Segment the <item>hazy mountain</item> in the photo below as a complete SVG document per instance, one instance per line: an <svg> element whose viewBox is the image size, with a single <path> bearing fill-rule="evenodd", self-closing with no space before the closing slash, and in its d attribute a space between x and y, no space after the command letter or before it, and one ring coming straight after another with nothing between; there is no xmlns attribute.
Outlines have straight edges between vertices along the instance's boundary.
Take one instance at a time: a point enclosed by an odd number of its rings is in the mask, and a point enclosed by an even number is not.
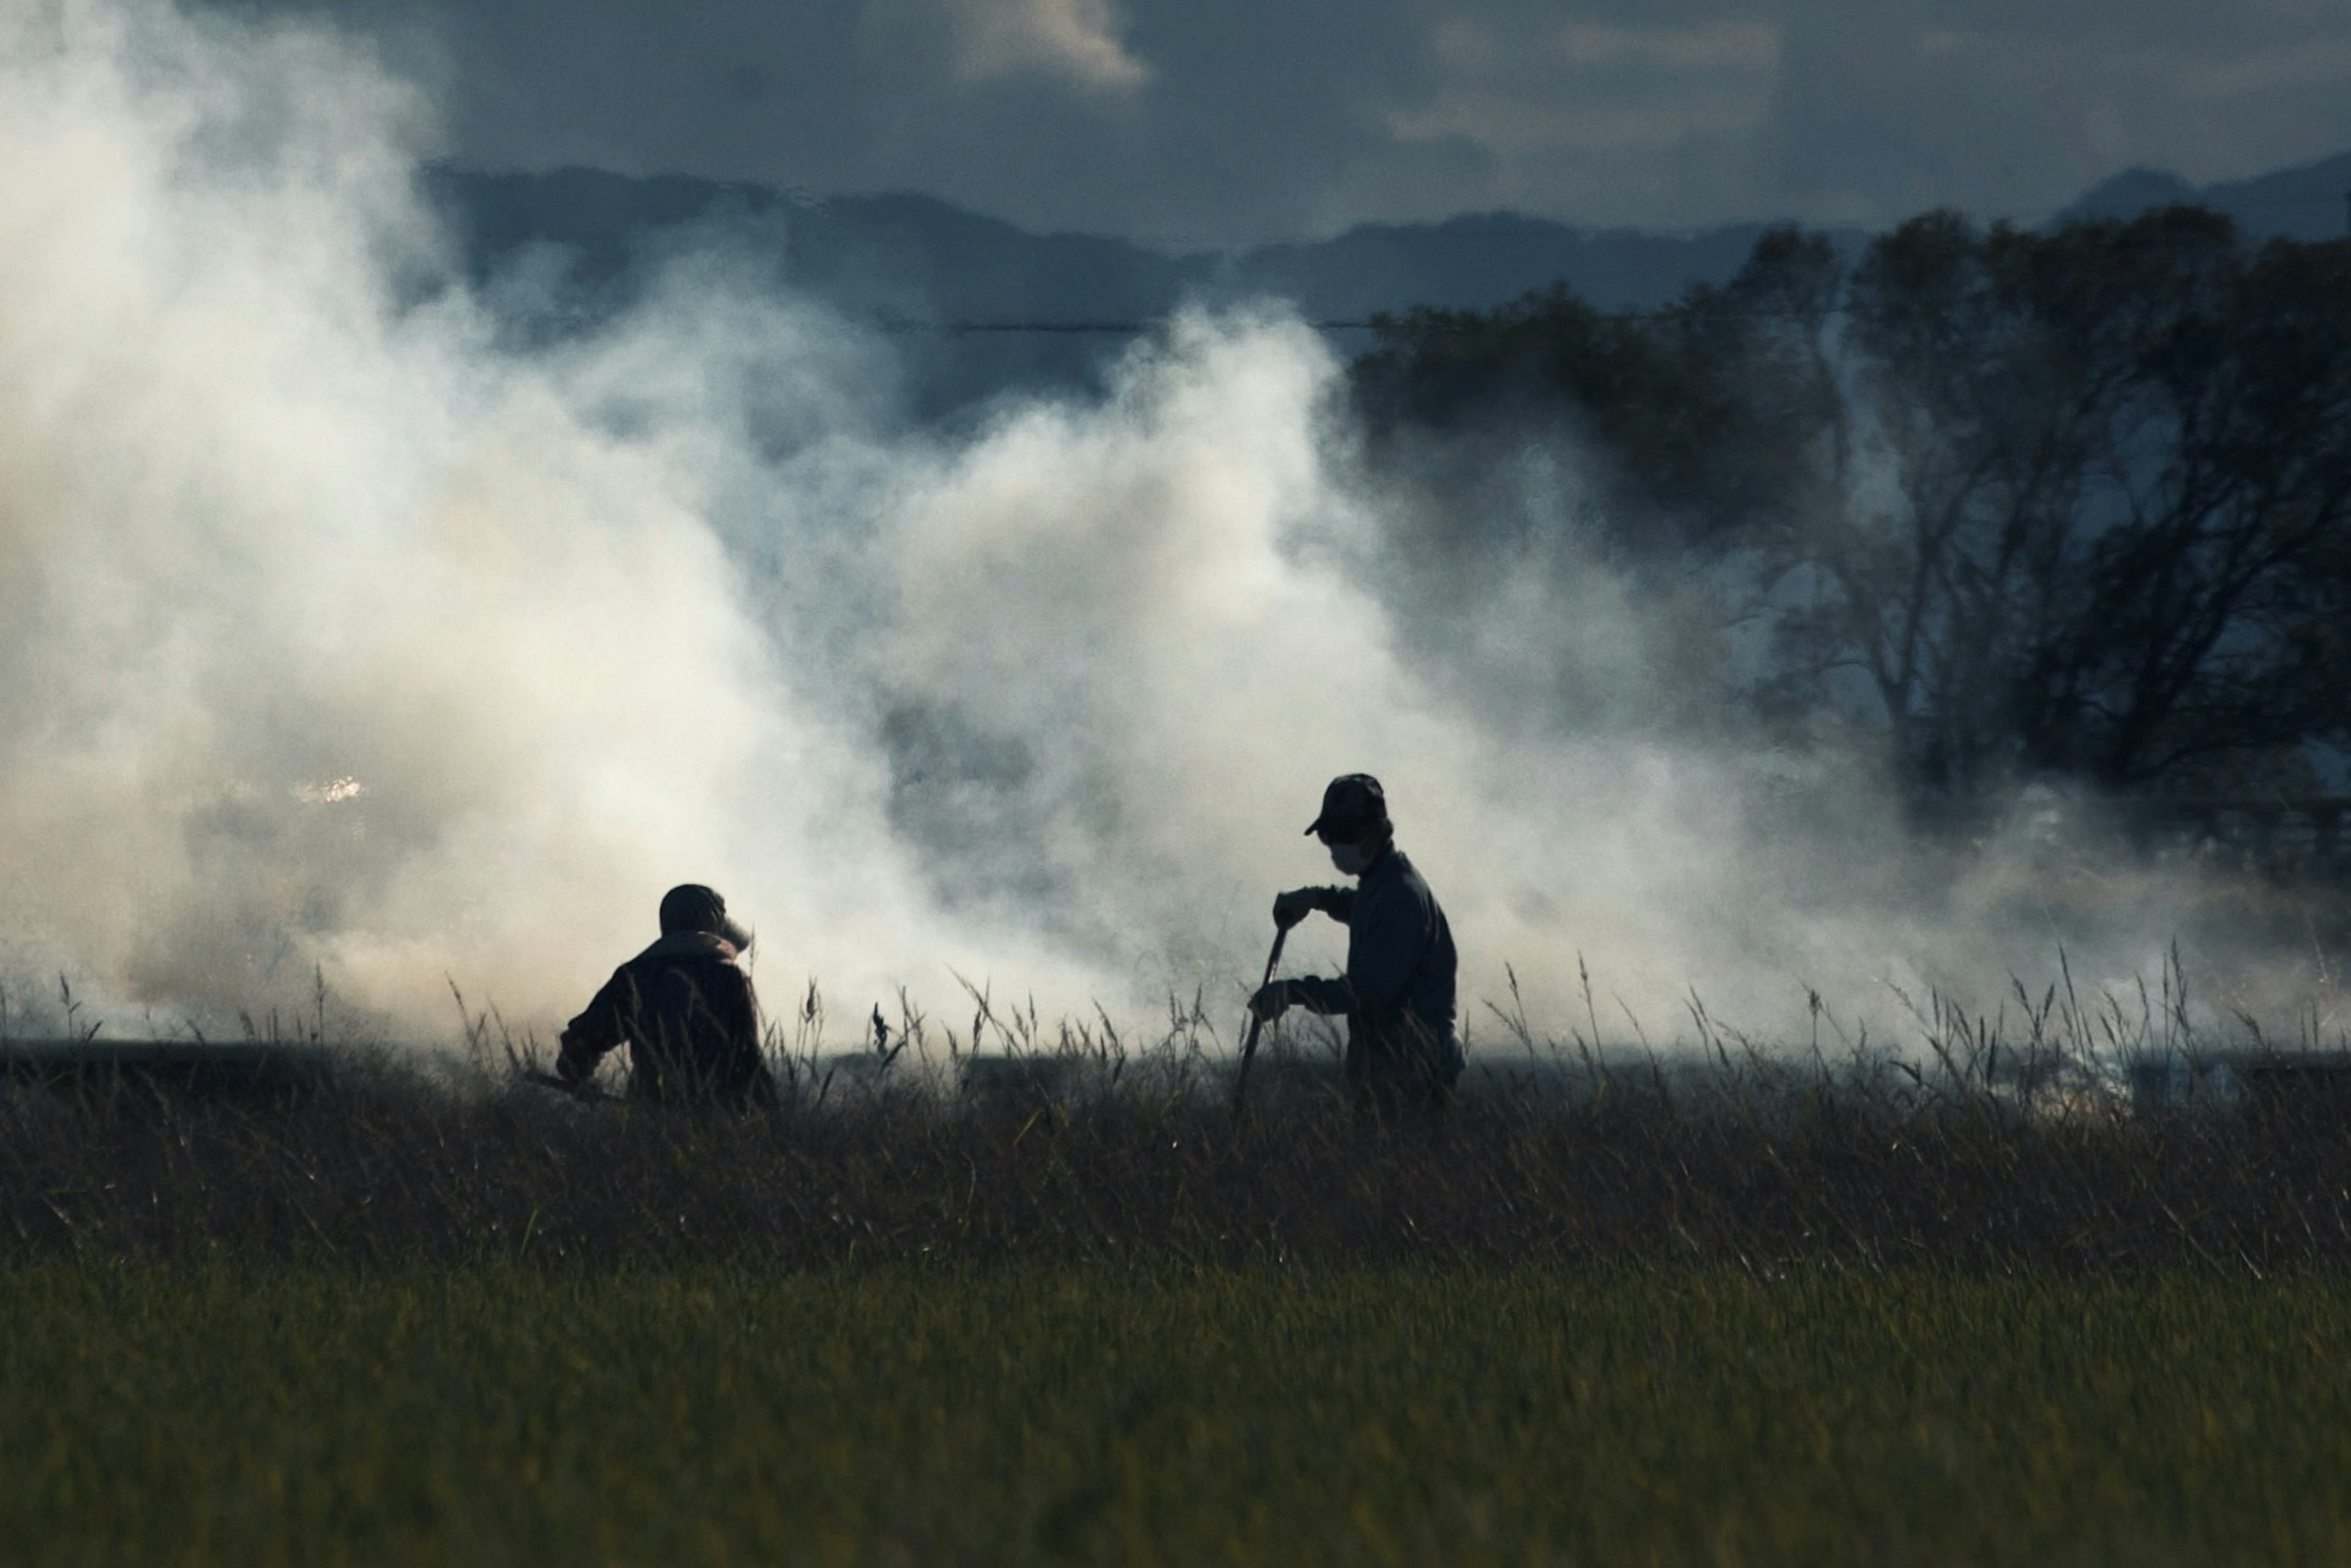
<svg viewBox="0 0 2351 1568"><path fill-rule="evenodd" d="M1558 281L1603 308L1650 308L1668 302L1695 283L1725 281L1737 271L1767 225L1737 224L1677 235L1625 230L1592 231L1507 212L1459 216L1437 224L1364 225L1320 242L1270 246L1239 253L1226 260L1217 276L1234 287L1297 299L1311 317L1350 319L1420 305L1485 308Z"/></svg>
<svg viewBox="0 0 2351 1568"><path fill-rule="evenodd" d="M1642 308L1667 303L1695 283L1721 283L1737 272L1764 225L1730 225L1678 235L1590 229L1507 213L1465 215L1433 224L1363 225L1325 240L1175 256L1114 238L1075 234L1036 235L933 198L905 193L821 198L756 184L673 176L633 178L587 169L502 174L443 167L427 174L427 191L452 220L477 278L508 280L503 296L525 330L560 331L622 305L664 253L722 243L754 267L850 314L902 328L908 384L917 408L934 413L964 406L1008 387L1084 379L1126 341L1125 327L1157 319L1188 299L1289 298L1310 319L1337 323L1419 305L1484 308L1558 282L1604 308ZM2297 168L2202 187L2163 171L2131 169L2098 184L2056 216L2122 217L2175 202L2201 201L2232 215L2250 234L2316 239L2344 233L2351 154ZM952 325L1111 328L1101 331L935 331ZM1856 250L1866 235L1842 229L1835 237ZM1367 341L1361 332L1343 332L1349 349Z"/></svg>
<svg viewBox="0 0 2351 1568"><path fill-rule="evenodd" d="M2135 167L2116 174L2093 187L2050 219L2053 225L2074 220L2126 220L2143 212L2169 205L2194 203L2199 199L2199 188L2175 172Z"/></svg>
<svg viewBox="0 0 2351 1568"><path fill-rule="evenodd" d="M1269 295L1291 300L1309 319L1340 322L1419 305L1486 308L1558 281L1605 308L1662 305L1695 283L1725 280L1739 268L1761 225L1733 225L1682 235L1588 230L1510 214L1474 214L1431 225L1366 225L1323 241L1176 256L1113 238L1071 234L1036 235L928 197L903 194L818 199L766 186L672 176L637 179L580 168L538 173L491 173L443 167L427 174L427 191L453 222L478 279L530 280L500 295L524 327L558 332L622 305L664 253L718 243L777 278L856 316L900 324L910 387L921 410L942 413L1010 386L1083 379L1126 341L1123 332L935 332L925 329L952 324L1114 327L1159 319L1187 299L1224 302ZM1351 331L1341 340L1351 348L1369 340Z"/></svg>
<svg viewBox="0 0 2351 1568"><path fill-rule="evenodd" d="M1039 235L925 196L903 194L820 199L755 184L667 176L637 179L580 168L538 173L486 173L442 168L428 174L428 189L455 221L476 271L488 272L532 246L565 247L573 282L594 287L626 277L643 261L678 245L723 237L772 266L789 282L851 308L922 319L1075 320L1162 311L1179 296L1186 273L1185 264L1122 241L1075 235Z"/></svg>
<svg viewBox="0 0 2351 1568"><path fill-rule="evenodd" d="M2151 208L2183 203L2202 204L2231 216L2243 233L2255 237L2284 237L2306 241L2340 239L2351 231L2351 152L2238 181L2222 182L2199 187L2171 172L2143 169L2128 170L2097 184L2057 215L2057 221L2077 217L2128 218Z"/></svg>
<svg viewBox="0 0 2351 1568"><path fill-rule="evenodd" d="M465 234L476 269L486 271L532 246L565 246L573 281L591 287L624 277L643 258L681 240L684 229L727 225L793 282L848 308L925 320L1084 322L1151 319L1188 297L1227 298L1263 293L1292 299L1309 318L1347 319L1417 305L1484 308L1558 281L1603 308L1646 308L1667 302L1695 282L1722 282L1735 272L1765 225L1747 223L1677 234L1590 229L1504 212L1459 216L1435 224L1362 225L1329 239L1220 253L1169 255L1119 239L1074 234L1036 235L933 198L910 194L818 198L760 185L668 176L638 179L580 168L529 174L440 169L428 175L430 188ZM2174 202L2199 202L2232 215L2249 234L2311 239L2342 237L2350 214L2351 153L2244 180L2198 186L2170 172L2134 168L2098 183L2056 217L2125 217Z"/></svg>
<svg viewBox="0 0 2351 1568"><path fill-rule="evenodd" d="M816 199L764 186L668 176L637 179L578 168L541 173L490 173L443 168L429 175L429 187L459 225L477 269L486 270L536 244L569 247L576 281L591 284L617 279L686 225L730 225L796 284L852 306L928 319L1062 322L1150 319L1190 296L1221 299L1265 293L1292 299L1310 318L1351 319L1418 305L1487 307L1559 281L1604 308L1664 304L1695 282L1725 280L1742 262L1763 225L1729 225L1682 235L1589 230L1507 213L1466 215L1434 224L1364 225L1327 240L1175 256L1116 239L1070 234L1037 235L928 197L905 194Z"/></svg>

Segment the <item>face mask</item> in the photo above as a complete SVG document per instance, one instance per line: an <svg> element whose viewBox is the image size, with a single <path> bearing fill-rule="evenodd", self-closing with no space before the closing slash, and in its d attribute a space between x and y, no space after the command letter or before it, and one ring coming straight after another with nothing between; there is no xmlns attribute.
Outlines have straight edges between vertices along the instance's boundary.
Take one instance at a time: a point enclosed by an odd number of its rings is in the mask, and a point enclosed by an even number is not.
<svg viewBox="0 0 2351 1568"><path fill-rule="evenodd" d="M1353 876L1362 874L1371 863L1371 856L1357 843L1343 843L1329 846L1330 856L1335 868L1343 874Z"/></svg>

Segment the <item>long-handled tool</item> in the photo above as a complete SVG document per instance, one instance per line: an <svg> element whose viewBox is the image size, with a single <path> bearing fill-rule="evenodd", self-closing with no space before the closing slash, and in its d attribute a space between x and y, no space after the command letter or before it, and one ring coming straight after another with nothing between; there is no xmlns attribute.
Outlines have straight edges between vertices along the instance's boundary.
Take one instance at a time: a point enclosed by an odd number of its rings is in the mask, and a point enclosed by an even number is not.
<svg viewBox="0 0 2351 1568"><path fill-rule="evenodd" d="M1235 1084L1233 1115L1238 1119L1242 1110L1249 1075L1261 1030L1263 1021L1253 1009L1246 1030ZM1259 989L1271 982L1280 959L1289 927L1278 925L1266 965Z"/></svg>

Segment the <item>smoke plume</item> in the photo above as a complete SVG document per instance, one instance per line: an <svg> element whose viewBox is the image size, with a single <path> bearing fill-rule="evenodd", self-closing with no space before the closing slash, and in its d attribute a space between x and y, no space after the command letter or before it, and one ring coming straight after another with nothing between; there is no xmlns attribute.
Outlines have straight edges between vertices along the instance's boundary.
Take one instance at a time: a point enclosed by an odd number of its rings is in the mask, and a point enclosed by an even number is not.
<svg viewBox="0 0 2351 1568"><path fill-rule="evenodd" d="M1397 551L1414 501L1365 475L1323 341L1279 309L1185 318L1123 358L1101 397L1012 402L962 435L898 421L889 345L778 288L717 247L678 258L622 320L557 346L517 347L496 295L469 292L413 186L431 109L346 38L123 0L52 0L0 10L0 967L15 983L63 970L117 1015L207 1028L326 985L348 1007L412 1038L448 1033L450 981L522 1022L558 1021L646 937L664 887L706 880L759 928L758 977L775 1004L814 976L849 1018L899 989L952 1012L960 977L1056 1011L1146 1017L1172 989L1229 1009L1265 945L1273 891L1332 876L1301 828L1333 773L1380 774L1405 843L1448 907L1465 956L1465 1016L1519 977L1537 1022L1580 1009L1579 957L1592 972L1604 1031L1674 1038L1687 994L1759 1033L1793 1027L1813 988L1856 1018L1951 985L1994 1001L2011 974L2038 981L2068 946L2092 982L2152 973L2183 921L2179 883L2114 871L2070 903L2020 853L1916 851L1865 768L1834 758L1774 756L1687 715L1688 616L1587 544L1573 465L1531 463L1513 493L1551 526L1437 582ZM1327 968L1341 950L1327 925L1292 952Z"/></svg>

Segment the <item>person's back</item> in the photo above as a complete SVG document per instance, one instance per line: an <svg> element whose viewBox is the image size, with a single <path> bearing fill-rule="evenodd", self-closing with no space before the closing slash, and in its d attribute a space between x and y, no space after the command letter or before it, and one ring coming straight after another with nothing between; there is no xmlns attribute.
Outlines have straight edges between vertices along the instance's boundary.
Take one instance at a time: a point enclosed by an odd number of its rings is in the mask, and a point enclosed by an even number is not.
<svg viewBox="0 0 2351 1568"><path fill-rule="evenodd" d="M1455 1038L1457 954L1447 917L1426 883L1401 849L1389 848L1364 873L1356 889L1329 889L1318 906L1350 927L1344 1009L1349 1025L1349 1082L1360 1087L1375 1083L1402 1085L1408 1097L1440 1098L1461 1072L1460 1051Z"/></svg>
<svg viewBox="0 0 2351 1568"><path fill-rule="evenodd" d="M661 938L622 966L563 1033L556 1072L568 1082L584 1082L603 1055L623 1043L630 1047L632 1095L653 1100L764 1103L773 1096L761 1053L758 1008L749 977L736 960L749 934L726 917L724 901L707 888L687 883L664 898Z"/></svg>

